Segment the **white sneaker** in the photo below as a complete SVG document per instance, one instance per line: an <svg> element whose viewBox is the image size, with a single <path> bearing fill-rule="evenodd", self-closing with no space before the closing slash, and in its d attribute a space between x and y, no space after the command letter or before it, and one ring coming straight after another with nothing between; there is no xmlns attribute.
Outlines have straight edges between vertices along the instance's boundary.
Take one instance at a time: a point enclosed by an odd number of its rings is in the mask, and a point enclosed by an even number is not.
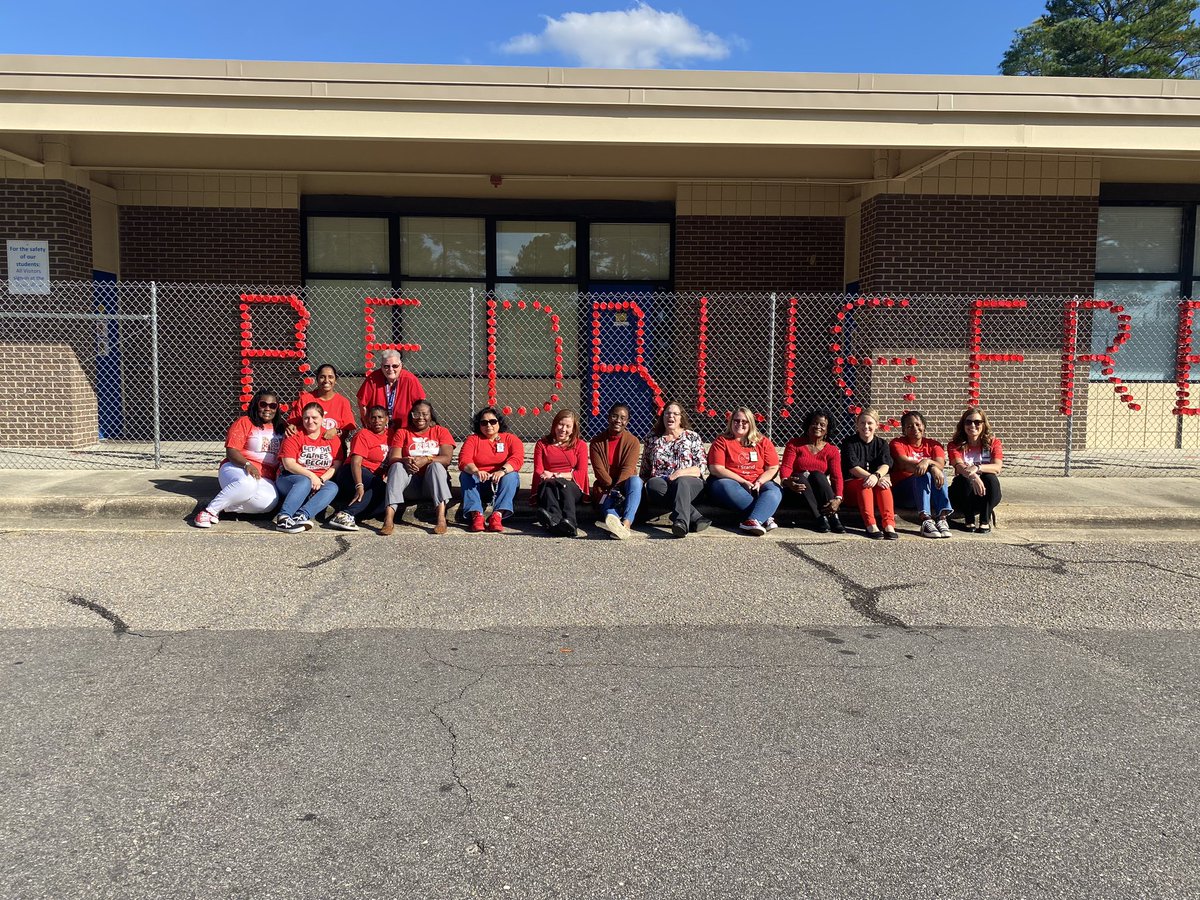
<svg viewBox="0 0 1200 900"><path fill-rule="evenodd" d="M937 529L941 538L951 538L951 533L948 518L939 518L936 523Z"/></svg>
<svg viewBox="0 0 1200 900"><path fill-rule="evenodd" d="M602 522L598 524L610 533L614 538L623 540L629 536L629 532L624 526L620 517L613 513L607 514Z"/></svg>
<svg viewBox="0 0 1200 900"><path fill-rule="evenodd" d="M923 537L938 539L941 535L936 523L932 518L928 518L921 522L920 533Z"/></svg>
<svg viewBox="0 0 1200 900"><path fill-rule="evenodd" d="M765 529L769 532L778 528L779 527L773 517L769 517L763 524Z"/></svg>

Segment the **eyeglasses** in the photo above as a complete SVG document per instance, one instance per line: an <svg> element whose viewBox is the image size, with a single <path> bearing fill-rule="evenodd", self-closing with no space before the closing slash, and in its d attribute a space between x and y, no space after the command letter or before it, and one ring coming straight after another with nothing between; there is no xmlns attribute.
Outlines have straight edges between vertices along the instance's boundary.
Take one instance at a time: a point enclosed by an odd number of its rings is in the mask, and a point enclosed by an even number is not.
<svg viewBox="0 0 1200 900"><path fill-rule="evenodd" d="M978 419L973 419L971 420L965 420L963 425L970 426L982 426L984 420Z"/></svg>
<svg viewBox="0 0 1200 900"><path fill-rule="evenodd" d="M380 367L386 370L401 369L401 365L396 364L390 365L385 364Z"/></svg>
<svg viewBox="0 0 1200 900"><path fill-rule="evenodd" d="M500 421L497 419L484 419L480 420L480 424L485 426L498 425Z"/></svg>
<svg viewBox="0 0 1200 900"><path fill-rule="evenodd" d="M270 402L260 401L258 404L258 408L267 409L277 409L280 405L276 402Z"/></svg>

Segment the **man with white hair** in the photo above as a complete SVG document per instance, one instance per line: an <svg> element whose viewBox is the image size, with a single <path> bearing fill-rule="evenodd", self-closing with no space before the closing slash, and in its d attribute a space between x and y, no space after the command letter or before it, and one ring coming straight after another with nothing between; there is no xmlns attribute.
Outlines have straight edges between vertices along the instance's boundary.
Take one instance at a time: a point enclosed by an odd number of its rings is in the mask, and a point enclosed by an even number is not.
<svg viewBox="0 0 1200 900"><path fill-rule="evenodd" d="M370 373L361 386L357 394L360 421L365 426L367 411L371 406L381 406L387 409L391 427L407 427L408 415L413 403L426 398L423 387L416 376L404 368L401 354L398 350L390 349L382 352L378 370Z"/></svg>

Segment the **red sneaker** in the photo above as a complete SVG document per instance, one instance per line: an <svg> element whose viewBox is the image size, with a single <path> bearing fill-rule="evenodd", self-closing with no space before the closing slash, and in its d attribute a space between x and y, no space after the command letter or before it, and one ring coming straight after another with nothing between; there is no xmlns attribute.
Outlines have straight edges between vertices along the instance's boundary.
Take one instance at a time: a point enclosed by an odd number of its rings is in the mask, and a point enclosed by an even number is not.
<svg viewBox="0 0 1200 900"><path fill-rule="evenodd" d="M500 513L495 512L488 518L487 525L487 530L493 532L499 533L503 532L502 517Z"/></svg>
<svg viewBox="0 0 1200 900"><path fill-rule="evenodd" d="M480 512L476 512L472 514L469 527L469 531L474 532L483 532L485 527L483 514Z"/></svg>

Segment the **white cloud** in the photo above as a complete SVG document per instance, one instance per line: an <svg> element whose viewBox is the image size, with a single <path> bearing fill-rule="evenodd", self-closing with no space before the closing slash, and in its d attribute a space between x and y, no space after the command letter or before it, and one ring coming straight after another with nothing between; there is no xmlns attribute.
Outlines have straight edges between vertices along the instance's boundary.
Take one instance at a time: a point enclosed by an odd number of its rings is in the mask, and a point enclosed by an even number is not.
<svg viewBox="0 0 1200 900"><path fill-rule="evenodd" d="M730 51L729 43L711 32L704 32L681 13L659 11L643 2L629 10L588 13L569 12L558 18L545 16L546 28L539 34L521 34L507 41L500 49L512 55L556 51L588 67L653 68L694 59L715 60L727 57Z"/></svg>

